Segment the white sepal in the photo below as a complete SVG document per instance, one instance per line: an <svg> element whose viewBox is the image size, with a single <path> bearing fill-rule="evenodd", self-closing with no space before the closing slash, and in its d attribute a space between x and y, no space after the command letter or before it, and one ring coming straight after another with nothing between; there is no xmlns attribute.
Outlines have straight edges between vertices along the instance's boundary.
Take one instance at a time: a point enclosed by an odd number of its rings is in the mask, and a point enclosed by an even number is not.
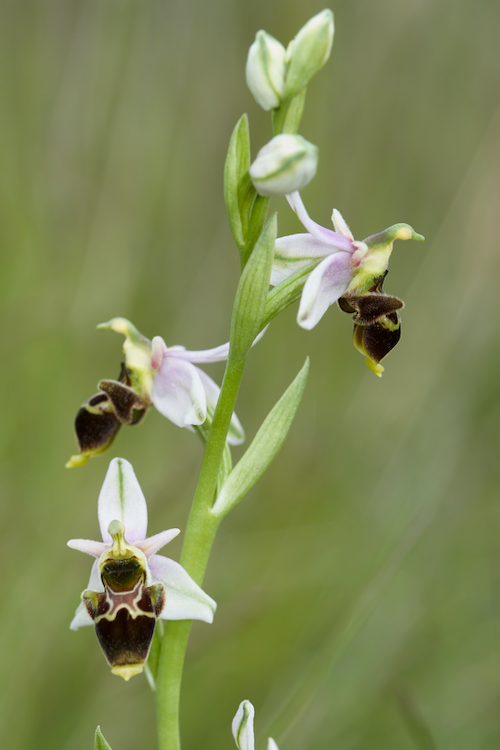
<svg viewBox="0 0 500 750"><path fill-rule="evenodd" d="M196 619L211 623L217 606L215 601L202 590L180 564L168 558L155 554L149 561L149 566L152 576L153 583L158 582L163 583L166 589L166 603L160 617L167 620L187 620Z"/></svg>
<svg viewBox="0 0 500 750"><path fill-rule="evenodd" d="M316 239L309 234L303 233L298 233L281 237L276 240L275 247L275 252L270 282L272 286L275 286L292 274L318 260L319 260L332 253L332 246Z"/></svg>
<svg viewBox="0 0 500 750"><path fill-rule="evenodd" d="M128 461L122 458L114 458L110 463L98 500L98 518L103 541L109 543L113 541L108 531L109 524L115 520L120 521L125 528L127 541L131 544L146 537L148 519L146 501L132 466Z"/></svg>

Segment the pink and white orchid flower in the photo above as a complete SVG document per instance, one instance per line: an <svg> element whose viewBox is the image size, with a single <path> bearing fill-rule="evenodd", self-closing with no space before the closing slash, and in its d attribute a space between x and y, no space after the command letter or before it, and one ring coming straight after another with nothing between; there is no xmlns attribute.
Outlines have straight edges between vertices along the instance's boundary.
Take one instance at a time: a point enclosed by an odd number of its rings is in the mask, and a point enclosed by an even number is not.
<svg viewBox="0 0 500 750"><path fill-rule="evenodd" d="M126 336L123 348L125 358L118 380L101 380L98 384L99 392L86 401L79 409L75 422L75 433L80 453L71 457L66 466L73 467L83 465L93 456L99 455L109 448L122 424L135 425L140 423L152 404L164 416L178 426L190 429L203 424L213 416L221 389L197 364L223 361L227 359L229 351L229 343L212 349L199 351L189 351L180 346L168 347L159 335L151 341L142 335L131 322L123 318L115 318L110 321L99 325L97 329L111 329ZM227 438L228 443L235 445L244 442L245 434L237 416L233 413Z"/></svg>
<svg viewBox="0 0 500 750"><path fill-rule="evenodd" d="M67 546L95 557L87 590L82 593L82 600L70 625L72 630L89 625L95 625L98 638L113 672L127 679L140 672L147 658L157 619L174 620L196 619L211 623L216 607L216 602L202 590L179 563L156 553L180 533L176 527L146 538L148 517L146 501L131 464L123 458L114 458L111 462L98 499L98 516L103 542L72 538Z"/></svg>
<svg viewBox="0 0 500 750"><path fill-rule="evenodd" d="M362 241L355 241L352 233L339 211L333 209L332 220L335 232L319 225L309 217L299 193L295 192L287 196L287 200L308 233L288 235L277 239L275 257L270 283L275 286L292 274L316 261L320 261L309 275L303 289L297 319L298 325L309 330L317 324L329 307L346 294L359 296L371 290L386 273L394 239L424 239L407 224L397 224L381 233L371 236Z"/></svg>

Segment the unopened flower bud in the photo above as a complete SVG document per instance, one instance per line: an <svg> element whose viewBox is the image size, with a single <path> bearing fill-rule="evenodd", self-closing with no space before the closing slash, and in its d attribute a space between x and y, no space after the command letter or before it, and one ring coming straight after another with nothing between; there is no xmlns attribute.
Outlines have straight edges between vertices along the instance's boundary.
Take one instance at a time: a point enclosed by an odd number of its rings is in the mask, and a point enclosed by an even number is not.
<svg viewBox="0 0 500 750"><path fill-rule="evenodd" d="M285 95L287 99L296 95L312 78L323 66L329 58L333 42L334 30L334 23L333 12L329 9L325 9L307 22L290 43L287 49L286 58L289 64L286 76Z"/></svg>
<svg viewBox="0 0 500 750"><path fill-rule="evenodd" d="M246 76L247 84L258 104L266 111L280 106L285 87L285 61L286 51L282 44L266 32L261 30L257 33L255 41L251 46L249 50L246 67Z"/></svg>
<svg viewBox="0 0 500 750"><path fill-rule="evenodd" d="M257 157L250 168L250 176L253 184L258 193L263 196L272 196L287 195L299 190L310 182L316 173L318 160L318 148L299 135L283 134L275 137L259 151Z"/></svg>

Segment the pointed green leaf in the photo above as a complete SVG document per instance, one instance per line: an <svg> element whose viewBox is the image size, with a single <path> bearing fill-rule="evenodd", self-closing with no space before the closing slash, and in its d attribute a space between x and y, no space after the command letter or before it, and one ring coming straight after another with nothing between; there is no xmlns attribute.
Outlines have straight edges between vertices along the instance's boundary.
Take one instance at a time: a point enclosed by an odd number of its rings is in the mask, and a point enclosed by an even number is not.
<svg viewBox="0 0 500 750"><path fill-rule="evenodd" d="M232 134L230 141L224 169L224 197L230 225L232 233L240 253L245 251L245 238L248 227L248 222L251 208L255 199L256 192L249 178L250 156L250 147L248 118L245 113L237 123Z"/></svg>
<svg viewBox="0 0 500 750"><path fill-rule="evenodd" d="M268 221L261 234L242 273L236 295L231 323L230 344L230 357L240 358L245 357L261 328L261 322L264 314L274 253L274 249L277 232L277 216L275 213Z"/></svg>
<svg viewBox="0 0 500 750"><path fill-rule="evenodd" d="M244 497L254 485L270 464L280 449L290 428L305 388L309 367L309 358L305 363L295 379L268 415L251 444L244 455L232 471L224 485L211 511L215 516L222 518L234 508Z"/></svg>
<svg viewBox="0 0 500 750"><path fill-rule="evenodd" d="M112 750L111 747L104 737L101 731L100 726L97 726L95 734L94 750Z"/></svg>

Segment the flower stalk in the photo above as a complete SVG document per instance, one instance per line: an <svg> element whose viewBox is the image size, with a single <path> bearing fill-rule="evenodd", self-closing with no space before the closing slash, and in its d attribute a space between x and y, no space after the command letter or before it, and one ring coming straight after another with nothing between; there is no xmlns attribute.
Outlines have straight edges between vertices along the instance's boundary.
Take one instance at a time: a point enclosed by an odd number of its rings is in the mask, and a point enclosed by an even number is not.
<svg viewBox="0 0 500 750"><path fill-rule="evenodd" d="M235 358L230 354L220 394L208 439L197 486L186 529L181 557L181 563L198 584L203 580L212 547L220 520L210 512L214 499L228 431L246 364L246 356ZM158 727L159 750L180 750L179 719L180 691L184 660L192 621L167 622L162 643L156 681L156 700Z"/></svg>

